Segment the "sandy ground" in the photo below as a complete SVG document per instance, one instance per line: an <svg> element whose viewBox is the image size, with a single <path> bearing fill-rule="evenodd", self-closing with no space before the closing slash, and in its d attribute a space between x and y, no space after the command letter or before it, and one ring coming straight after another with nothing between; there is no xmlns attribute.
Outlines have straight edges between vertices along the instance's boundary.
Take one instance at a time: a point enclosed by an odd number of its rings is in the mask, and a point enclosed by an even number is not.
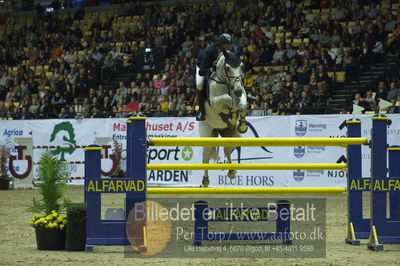
<svg viewBox="0 0 400 266"><path fill-rule="evenodd" d="M140 259L124 258L123 247L100 247L92 253L80 252L52 251L37 251L34 230L27 223L33 214L25 211L32 198L38 195L36 190L20 190L18 191L0 191L0 265L55 265L74 264L97 265L124 265L128 264L165 265L208 265L212 264L227 265L313 265L395 265L400 263L400 245L385 245L385 251L376 253L367 249L365 239L361 246L355 247L345 244L344 239L346 231L346 195L316 195L311 197L322 197L327 198L327 239L326 258L320 259L258 258L234 259L221 258L193 259L189 258L171 259L162 259L156 258ZM83 202L83 188L75 186L69 189L67 196L74 202ZM253 195L252 197L268 198L268 196L260 195ZM284 194L279 196L284 199ZM294 196L288 194L289 198Z"/></svg>

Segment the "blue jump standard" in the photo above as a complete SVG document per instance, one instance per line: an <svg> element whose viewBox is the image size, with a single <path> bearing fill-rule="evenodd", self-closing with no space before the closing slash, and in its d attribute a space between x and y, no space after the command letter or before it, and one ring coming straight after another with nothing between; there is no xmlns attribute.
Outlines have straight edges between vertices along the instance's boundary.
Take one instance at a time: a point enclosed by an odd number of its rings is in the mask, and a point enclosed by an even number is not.
<svg viewBox="0 0 400 266"><path fill-rule="evenodd" d="M89 146L85 151L85 201L87 205L87 232L86 251L93 251L93 246L98 245L127 245L131 244L144 245L143 230L139 230L133 239L131 236L128 241L126 233L126 220L130 213L137 204L140 204L146 200L146 188L147 184L146 171L146 145L142 145L146 140L145 120L129 120L127 126L127 137L128 141L127 160L127 177L119 179L117 178L101 178L101 150L99 146L95 145ZM101 220L101 193L125 193L126 197L125 202L125 220ZM114 189L110 190L110 184L113 184ZM108 180L107 187L103 186Z"/></svg>
<svg viewBox="0 0 400 266"><path fill-rule="evenodd" d="M383 250L383 244L396 243L400 243L400 219L399 215L400 201L400 146L393 146L388 148L387 141L387 125L388 119L384 116L373 116L372 120L371 143L371 178L362 178L361 146L353 145L349 145L347 154L349 162L348 167L348 221L349 229L345 242L354 245L360 245L360 239L368 239L368 248L377 251ZM363 218L363 211L362 200L364 191L369 191L371 194L371 201L370 206L371 214L371 218ZM348 121L348 137L361 137L361 122L353 121ZM390 215L387 219L387 193L389 196L389 203ZM389 164L389 169L385 166Z"/></svg>

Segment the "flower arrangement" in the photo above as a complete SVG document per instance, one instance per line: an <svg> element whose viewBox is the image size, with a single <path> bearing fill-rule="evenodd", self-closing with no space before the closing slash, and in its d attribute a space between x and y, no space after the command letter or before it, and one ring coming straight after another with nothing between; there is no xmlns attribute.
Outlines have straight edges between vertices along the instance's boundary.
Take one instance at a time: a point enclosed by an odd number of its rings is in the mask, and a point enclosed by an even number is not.
<svg viewBox="0 0 400 266"><path fill-rule="evenodd" d="M67 223L67 219L62 215L53 210L50 214L46 216L42 215L36 213L29 222L30 225L36 228L58 228L62 230L64 229Z"/></svg>
<svg viewBox="0 0 400 266"><path fill-rule="evenodd" d="M69 173L67 171L66 165L59 161L56 156L49 151L45 151L41 156L39 163L37 186L39 189L39 193L42 197L42 199L33 198L32 203L27 210L36 213L28 223L37 228L43 227L48 228L57 228L62 229L66 226L67 221L63 215L60 215L64 210L70 201L63 196L67 187L66 181L67 183Z"/></svg>
<svg viewBox="0 0 400 266"><path fill-rule="evenodd" d="M7 161L11 154L10 149L10 147L6 144L0 144L0 179L3 180L10 181L13 179L7 175Z"/></svg>
<svg viewBox="0 0 400 266"><path fill-rule="evenodd" d="M126 177L126 176L125 172L121 169L122 149L122 145L120 144L115 140L114 139L113 146L114 153L115 159L115 165L116 163L115 169L111 176L113 178L122 178Z"/></svg>

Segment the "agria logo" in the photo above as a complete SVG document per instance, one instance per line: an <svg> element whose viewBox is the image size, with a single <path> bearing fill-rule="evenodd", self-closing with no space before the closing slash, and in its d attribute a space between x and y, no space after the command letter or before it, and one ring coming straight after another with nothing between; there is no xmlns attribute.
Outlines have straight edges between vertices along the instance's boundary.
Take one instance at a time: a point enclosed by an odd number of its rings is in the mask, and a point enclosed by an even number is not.
<svg viewBox="0 0 400 266"><path fill-rule="evenodd" d="M304 157L306 149L306 147L298 146L296 147L294 147L294 154L296 158L300 158Z"/></svg>
<svg viewBox="0 0 400 266"><path fill-rule="evenodd" d="M305 175L305 171L303 170L294 170L293 173L293 177L295 181L300 182L304 179Z"/></svg>

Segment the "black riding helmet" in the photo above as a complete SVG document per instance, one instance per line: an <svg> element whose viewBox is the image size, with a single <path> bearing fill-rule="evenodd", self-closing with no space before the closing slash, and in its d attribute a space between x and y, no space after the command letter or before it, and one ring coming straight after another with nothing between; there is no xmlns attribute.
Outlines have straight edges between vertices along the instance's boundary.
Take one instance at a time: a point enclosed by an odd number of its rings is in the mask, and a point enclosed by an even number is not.
<svg viewBox="0 0 400 266"><path fill-rule="evenodd" d="M229 34L225 33L221 34L218 38L216 43L218 46L225 45L232 45L232 38Z"/></svg>

